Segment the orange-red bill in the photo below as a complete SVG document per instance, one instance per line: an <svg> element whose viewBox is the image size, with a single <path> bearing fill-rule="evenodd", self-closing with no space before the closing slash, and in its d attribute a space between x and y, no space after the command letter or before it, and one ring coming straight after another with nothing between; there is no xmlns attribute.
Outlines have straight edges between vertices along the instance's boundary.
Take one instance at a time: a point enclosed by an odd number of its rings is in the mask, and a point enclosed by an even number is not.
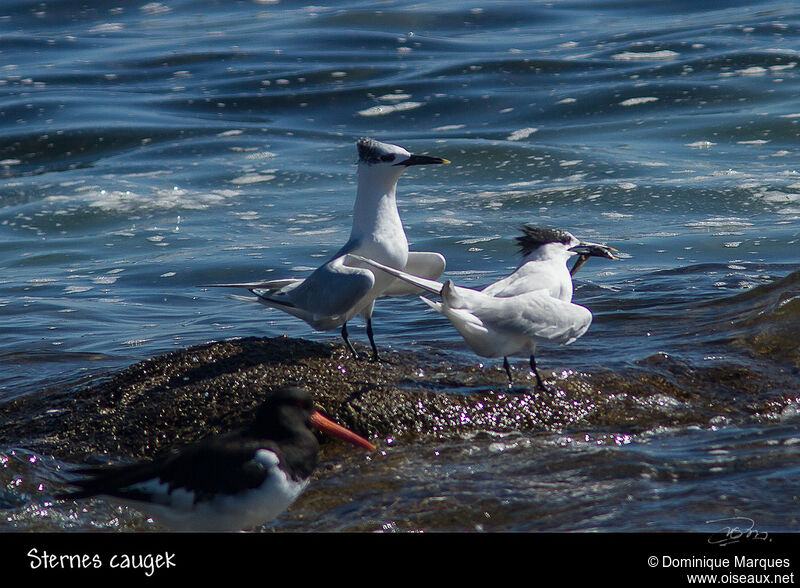
<svg viewBox="0 0 800 588"><path fill-rule="evenodd" d="M320 430L334 437L369 450L374 451L377 447L362 437L344 427L341 426L328 419L318 412L314 412L311 416L311 424Z"/></svg>

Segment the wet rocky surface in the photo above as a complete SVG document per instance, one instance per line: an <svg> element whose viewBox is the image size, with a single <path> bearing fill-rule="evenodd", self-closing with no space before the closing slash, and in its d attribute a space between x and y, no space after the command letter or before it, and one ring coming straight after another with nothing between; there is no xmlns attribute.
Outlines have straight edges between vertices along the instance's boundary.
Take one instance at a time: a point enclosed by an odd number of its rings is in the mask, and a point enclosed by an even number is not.
<svg viewBox="0 0 800 588"><path fill-rule="evenodd" d="M189 443L208 435L229 430L247 419L269 390L288 384L310 387L321 410L340 423L380 443L388 439L420 442L481 431L547 432L569 430L593 430L593 435L635 433L660 427L697 426L780 419L788 411L796 411L800 389L797 364L760 364L756 354L749 360L696 365L659 353L621 370L605 370L589 374L541 370L550 391L536 390L534 378L517 362L514 387L510 389L500 362L459 364L442 354L384 351L381 363L353 359L341 344L287 338L247 338L195 346L148 359L94 382L19 397L0 405L0 431L6 447L20 447L73 462L105 457L145 458L176 444Z"/></svg>

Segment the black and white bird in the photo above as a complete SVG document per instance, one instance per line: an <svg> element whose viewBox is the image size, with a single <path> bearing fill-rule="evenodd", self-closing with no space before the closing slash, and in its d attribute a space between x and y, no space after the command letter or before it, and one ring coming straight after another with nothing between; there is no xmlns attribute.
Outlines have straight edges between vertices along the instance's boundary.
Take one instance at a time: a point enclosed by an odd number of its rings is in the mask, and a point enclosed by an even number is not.
<svg viewBox="0 0 800 588"><path fill-rule="evenodd" d="M595 256L616 259L613 248L599 244L580 241L567 231L525 225L522 229L523 233L517 240L523 258L521 264L512 274L480 290L457 286L450 280L444 283L419 278L363 257L357 259L441 297L441 303L421 297L429 306L449 319L471 350L480 356L490 358L503 357L510 387L513 382L508 356L527 356L539 387L547 390L536 368L535 355L536 345L540 343L570 344L583 335L592 323L592 313L585 307L572 303L573 288L572 275L566 264L573 255L579 255L573 273L590 257Z"/></svg>
<svg viewBox="0 0 800 588"><path fill-rule="evenodd" d="M306 487L318 461L319 445L311 427L371 451L376 447L365 439L324 417L315 409L309 391L296 387L285 387L272 393L259 409L252 424L240 431L213 437L185 447L172 449L149 461L131 464L82 468L77 471L83 476L71 483L77 489L56 498L73 500L97 496L111 497L150 515L164 527L176 531L236 531L250 529L275 518L290 506Z"/></svg>
<svg viewBox="0 0 800 588"><path fill-rule="evenodd" d="M402 295L414 292L407 284L383 273L375 274L369 266L347 259L347 254L354 253L420 277L436 280L445 269L445 259L441 254L433 252L409 252L407 239L396 204L397 183L402 173L410 166L449 163L446 159L412 154L402 147L362 137L358 142L358 183L350 238L347 243L326 262L304 279L282 279L250 283L214 284L210 286L247 288L256 298L247 298L298 317L316 329L325 331L340 327L343 339L354 357L359 357L348 338L347 321L360 314L365 320L367 333L375 361L379 358L372 327L372 316L375 300L380 297Z"/></svg>

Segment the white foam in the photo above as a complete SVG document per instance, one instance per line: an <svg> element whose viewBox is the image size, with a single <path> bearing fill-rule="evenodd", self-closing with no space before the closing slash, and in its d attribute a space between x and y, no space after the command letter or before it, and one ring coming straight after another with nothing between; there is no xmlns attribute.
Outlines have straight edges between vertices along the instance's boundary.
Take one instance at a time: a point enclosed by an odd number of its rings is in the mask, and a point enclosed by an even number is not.
<svg viewBox="0 0 800 588"><path fill-rule="evenodd" d="M231 180L231 183L240 185L257 183L270 181L276 178L275 174L263 173L250 173L238 177Z"/></svg>
<svg viewBox="0 0 800 588"><path fill-rule="evenodd" d="M377 97L378 100L389 101L393 102L398 101L408 100L412 96L410 94L398 93L393 94L387 94Z"/></svg>
<svg viewBox="0 0 800 588"><path fill-rule="evenodd" d="M748 227L753 226L754 223L733 217L713 217L703 221L695 221L687 222L685 226L689 227L698 228L721 227Z"/></svg>
<svg viewBox="0 0 800 588"><path fill-rule="evenodd" d="M637 97L628 99L620 102L619 105L628 107L651 102L657 101L660 99L657 97L648 96L644 97Z"/></svg>
<svg viewBox="0 0 800 588"><path fill-rule="evenodd" d="M670 60L678 57L680 54L671 50L660 50L662 51L644 52L636 52L628 51L616 54L612 56L612 59L620 61L658 60Z"/></svg>
<svg viewBox="0 0 800 588"><path fill-rule="evenodd" d="M105 23L89 29L89 33L100 33L119 32L124 29L124 25L121 23Z"/></svg>
<svg viewBox="0 0 800 588"><path fill-rule="evenodd" d="M31 286L38 287L49 285L53 283L57 282L57 280L53 278L34 278L27 280L27 284Z"/></svg>
<svg viewBox="0 0 800 588"><path fill-rule="evenodd" d="M101 189L96 186L79 187L75 191L90 207L105 211L126 212L143 209L165 210L176 209L203 210L210 206L219 204L232 197L238 195L239 191L227 190L216 190L205 192L183 189L179 187L155 189L147 191L121 190L111 190ZM45 200L51 202L59 202L66 198L68 202L74 202L75 197L51 196Z"/></svg>
<svg viewBox="0 0 800 588"><path fill-rule="evenodd" d="M767 73L767 69L763 67L759 66L754 66L736 71L738 74L751 76L764 75Z"/></svg>
<svg viewBox="0 0 800 588"><path fill-rule="evenodd" d="M64 289L64 294L71 294L82 293L93 289L93 286L69 286Z"/></svg>
<svg viewBox="0 0 800 588"><path fill-rule="evenodd" d="M507 137L507 141L517 141L522 140L527 138L534 133L538 132L538 128L528 127L526 128L520 129L513 132Z"/></svg>
<svg viewBox="0 0 800 588"><path fill-rule="evenodd" d="M424 104L420 102L403 102L392 105L381 105L358 111L359 115L367 117L388 115L395 112L411 110L419 107Z"/></svg>
<svg viewBox="0 0 800 588"><path fill-rule="evenodd" d="M156 15L165 14L171 12L173 9L159 2L149 2L139 8L141 12L147 15Z"/></svg>

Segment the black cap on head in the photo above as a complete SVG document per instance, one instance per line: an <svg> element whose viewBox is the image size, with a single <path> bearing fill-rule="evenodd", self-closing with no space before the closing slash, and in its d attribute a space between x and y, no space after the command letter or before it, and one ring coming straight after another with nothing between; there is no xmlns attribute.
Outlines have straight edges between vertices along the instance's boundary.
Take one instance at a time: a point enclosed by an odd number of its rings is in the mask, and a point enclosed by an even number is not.
<svg viewBox="0 0 800 588"><path fill-rule="evenodd" d="M412 154L402 146L385 143L370 138L364 137L357 142L357 146L359 157L359 163L370 165L380 164L381 163L393 166L400 166L407 167L420 165L437 164L449 164L449 160L442 158L423 155L416 155Z"/></svg>
<svg viewBox="0 0 800 588"><path fill-rule="evenodd" d="M359 157L359 163L375 164L384 161L394 161L396 154L392 153L387 149L387 145L371 138L363 137L357 142L357 146Z"/></svg>
<svg viewBox="0 0 800 588"><path fill-rule="evenodd" d="M559 243L568 246L576 242L575 237L568 232L563 230L540 227L527 224L521 227L523 234L515 239L523 256L526 256L539 247L548 243Z"/></svg>

